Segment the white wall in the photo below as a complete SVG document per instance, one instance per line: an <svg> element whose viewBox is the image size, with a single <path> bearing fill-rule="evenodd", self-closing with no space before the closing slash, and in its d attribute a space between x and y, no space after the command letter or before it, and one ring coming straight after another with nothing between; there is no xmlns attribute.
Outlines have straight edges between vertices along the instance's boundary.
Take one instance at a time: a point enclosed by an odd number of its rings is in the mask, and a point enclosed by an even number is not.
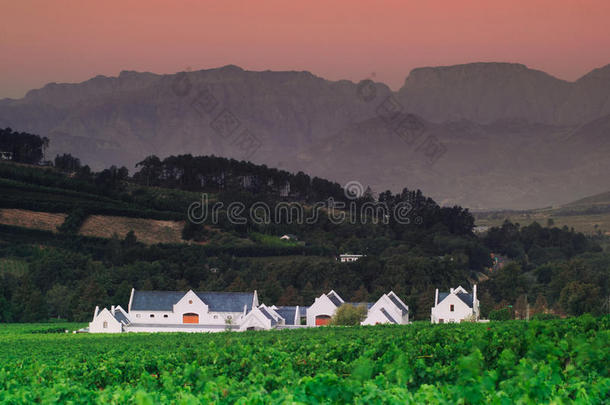
<svg viewBox="0 0 610 405"><path fill-rule="evenodd" d="M116 320L107 308L104 308L89 324L89 333L122 333L122 324ZM104 327L104 323L106 323L106 327Z"/></svg>
<svg viewBox="0 0 610 405"><path fill-rule="evenodd" d="M381 311L383 307L398 324L408 324L408 312L403 317L402 311L388 296L386 293L377 300L377 301L369 310L366 319L360 324L365 325L374 325L378 323L382 324L385 323L391 323Z"/></svg>
<svg viewBox="0 0 610 405"><path fill-rule="evenodd" d="M208 306L190 289L173 307L173 311L130 311L130 319L133 324L149 324L170 325L183 324L183 314L190 313L198 314L199 318L199 324L212 325L226 325L227 319L231 319L232 324L239 324L243 319L243 312L210 312Z"/></svg>
<svg viewBox="0 0 610 405"><path fill-rule="evenodd" d="M326 315L332 317L337 309L337 305L336 307L325 294L315 299L314 303L306 309L307 325L310 326L316 326L315 320L317 316L322 315Z"/></svg>
<svg viewBox="0 0 610 405"><path fill-rule="evenodd" d="M266 317L258 308L254 308L243 320L243 321L240 325L239 331L245 331L252 327L258 330L268 330L272 328L271 320Z"/></svg>
<svg viewBox="0 0 610 405"><path fill-rule="evenodd" d="M442 301L431 309L431 323L439 323L442 318L444 323L459 322L467 317L471 316L473 314L473 310L456 295L450 294ZM451 305L454 305L454 311L450 310Z"/></svg>

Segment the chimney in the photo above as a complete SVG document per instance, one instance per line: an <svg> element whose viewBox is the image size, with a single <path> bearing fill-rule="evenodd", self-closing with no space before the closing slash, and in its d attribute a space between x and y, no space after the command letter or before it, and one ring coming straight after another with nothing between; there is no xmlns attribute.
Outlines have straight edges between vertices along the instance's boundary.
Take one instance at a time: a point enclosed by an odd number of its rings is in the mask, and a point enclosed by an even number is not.
<svg viewBox="0 0 610 405"><path fill-rule="evenodd" d="M111 307L111 313L114 317L115 311L115 307L113 304Z"/></svg>
<svg viewBox="0 0 610 405"><path fill-rule="evenodd" d="M473 302L476 302L477 298L477 286L478 285L474 284L473 289Z"/></svg>
<svg viewBox="0 0 610 405"><path fill-rule="evenodd" d="M94 318L93 316L94 320L97 316L99 312L99 306L96 306L95 309L94 314Z"/></svg>
<svg viewBox="0 0 610 405"><path fill-rule="evenodd" d="M438 294L439 292L438 287L435 292L435 304L434 302L435 306L436 306L438 302Z"/></svg>
<svg viewBox="0 0 610 405"><path fill-rule="evenodd" d="M454 288L450 288L450 293L453 294L454 290Z"/></svg>
<svg viewBox="0 0 610 405"><path fill-rule="evenodd" d="M258 296L257 294L257 290L254 290L252 306L252 308L255 308L259 306Z"/></svg>

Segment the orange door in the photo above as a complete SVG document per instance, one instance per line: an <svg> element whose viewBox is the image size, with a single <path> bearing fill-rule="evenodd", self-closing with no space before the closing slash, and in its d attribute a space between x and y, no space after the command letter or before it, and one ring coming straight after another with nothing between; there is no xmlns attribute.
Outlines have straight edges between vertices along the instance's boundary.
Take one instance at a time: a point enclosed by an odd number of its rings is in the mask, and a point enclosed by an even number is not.
<svg viewBox="0 0 610 405"><path fill-rule="evenodd" d="M320 315L316 317L315 322L316 326L320 326L327 325L330 323L331 317L326 315Z"/></svg>
<svg viewBox="0 0 610 405"><path fill-rule="evenodd" d="M186 324L197 324L199 323L199 319L198 314L190 313L186 313L188 314L183 314L183 323Z"/></svg>

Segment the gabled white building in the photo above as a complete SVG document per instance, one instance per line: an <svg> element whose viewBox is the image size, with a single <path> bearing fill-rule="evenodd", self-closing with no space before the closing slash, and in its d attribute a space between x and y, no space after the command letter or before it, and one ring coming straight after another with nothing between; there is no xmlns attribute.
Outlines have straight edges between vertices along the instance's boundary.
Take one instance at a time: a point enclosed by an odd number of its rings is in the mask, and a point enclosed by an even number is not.
<svg viewBox="0 0 610 405"><path fill-rule="evenodd" d="M90 332L106 331L119 332L171 332L175 331L190 332L211 332L229 330L238 330L243 320L252 309L259 306L257 293L225 292L195 292L191 290L187 292L169 291L138 291L132 289L127 313L119 307L99 312L97 308L93 320L90 324ZM122 317L117 321L122 322L121 329L111 318ZM106 326L100 329L99 325Z"/></svg>
<svg viewBox="0 0 610 405"><path fill-rule="evenodd" d="M449 292L440 292L436 288L434 305L431 310L431 323L449 323L460 322L467 318L477 321L480 313L479 306L479 302L477 298L477 286L474 284L472 294L468 293L463 287L451 288Z"/></svg>
<svg viewBox="0 0 610 405"><path fill-rule="evenodd" d="M94 333L118 333L123 332L123 328L130 324L129 316L122 308L121 306L112 306L109 311L106 307L100 311L98 306L95 308L93 320L89 324L89 332Z"/></svg>
<svg viewBox="0 0 610 405"><path fill-rule="evenodd" d="M319 326L328 325L332 317L336 311L345 301L332 289L329 293L323 294L319 297L315 299L314 303L306 309L307 326Z"/></svg>
<svg viewBox="0 0 610 405"><path fill-rule="evenodd" d="M366 319L361 323L362 325L389 324L409 324L409 310L407 305L392 291L390 293L382 295L373 305L368 311Z"/></svg>

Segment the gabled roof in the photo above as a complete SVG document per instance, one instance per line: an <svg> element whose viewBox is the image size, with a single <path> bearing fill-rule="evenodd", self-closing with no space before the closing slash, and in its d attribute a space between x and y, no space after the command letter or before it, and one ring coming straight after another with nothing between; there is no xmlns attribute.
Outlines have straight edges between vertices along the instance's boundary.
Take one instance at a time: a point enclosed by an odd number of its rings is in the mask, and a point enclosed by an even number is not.
<svg viewBox="0 0 610 405"><path fill-rule="evenodd" d="M401 310L403 316L407 314L408 312L408 308L398 299L394 293L391 293L387 295L390 300Z"/></svg>
<svg viewBox="0 0 610 405"><path fill-rule="evenodd" d="M386 309L382 307L380 310L383 315L392 323L397 324L396 320L394 320L392 316L388 313Z"/></svg>
<svg viewBox="0 0 610 405"><path fill-rule="evenodd" d="M460 292L456 295L467 305L471 308L473 307L473 298L472 294L469 294Z"/></svg>
<svg viewBox="0 0 610 405"><path fill-rule="evenodd" d="M471 308L473 307L473 298L472 294L465 293L461 292L454 294L467 305ZM451 294L446 292L440 293L439 291L439 298L437 304L443 301L446 297L450 295Z"/></svg>
<svg viewBox="0 0 610 405"><path fill-rule="evenodd" d="M446 292L439 292L437 304L443 301L446 297L450 295L450 293Z"/></svg>
<svg viewBox="0 0 610 405"><path fill-rule="evenodd" d="M130 323L130 321L125 314L125 313L119 305L118 307L116 307L113 315L115 319L121 323L126 325Z"/></svg>
<svg viewBox="0 0 610 405"><path fill-rule="evenodd" d="M271 325L273 326L278 323L277 322L275 318L267 311L265 307L261 306L257 309L259 309L263 315L271 321Z"/></svg>
<svg viewBox="0 0 610 405"><path fill-rule="evenodd" d="M284 320L286 325L294 325L295 323L295 317L297 309L297 307L295 306L283 306L281 307L277 307L275 308L275 312L281 316Z"/></svg>
<svg viewBox="0 0 610 405"><path fill-rule="evenodd" d="M334 305L338 307L342 305L344 302L335 291L331 291L327 294L326 295Z"/></svg>
<svg viewBox="0 0 610 405"><path fill-rule="evenodd" d="M251 310L254 293L232 292L194 292L208 307L211 312L242 312L245 305L247 311ZM186 292L178 291L142 291L134 290L133 297L130 310L141 311L173 311L173 305L183 298Z"/></svg>

